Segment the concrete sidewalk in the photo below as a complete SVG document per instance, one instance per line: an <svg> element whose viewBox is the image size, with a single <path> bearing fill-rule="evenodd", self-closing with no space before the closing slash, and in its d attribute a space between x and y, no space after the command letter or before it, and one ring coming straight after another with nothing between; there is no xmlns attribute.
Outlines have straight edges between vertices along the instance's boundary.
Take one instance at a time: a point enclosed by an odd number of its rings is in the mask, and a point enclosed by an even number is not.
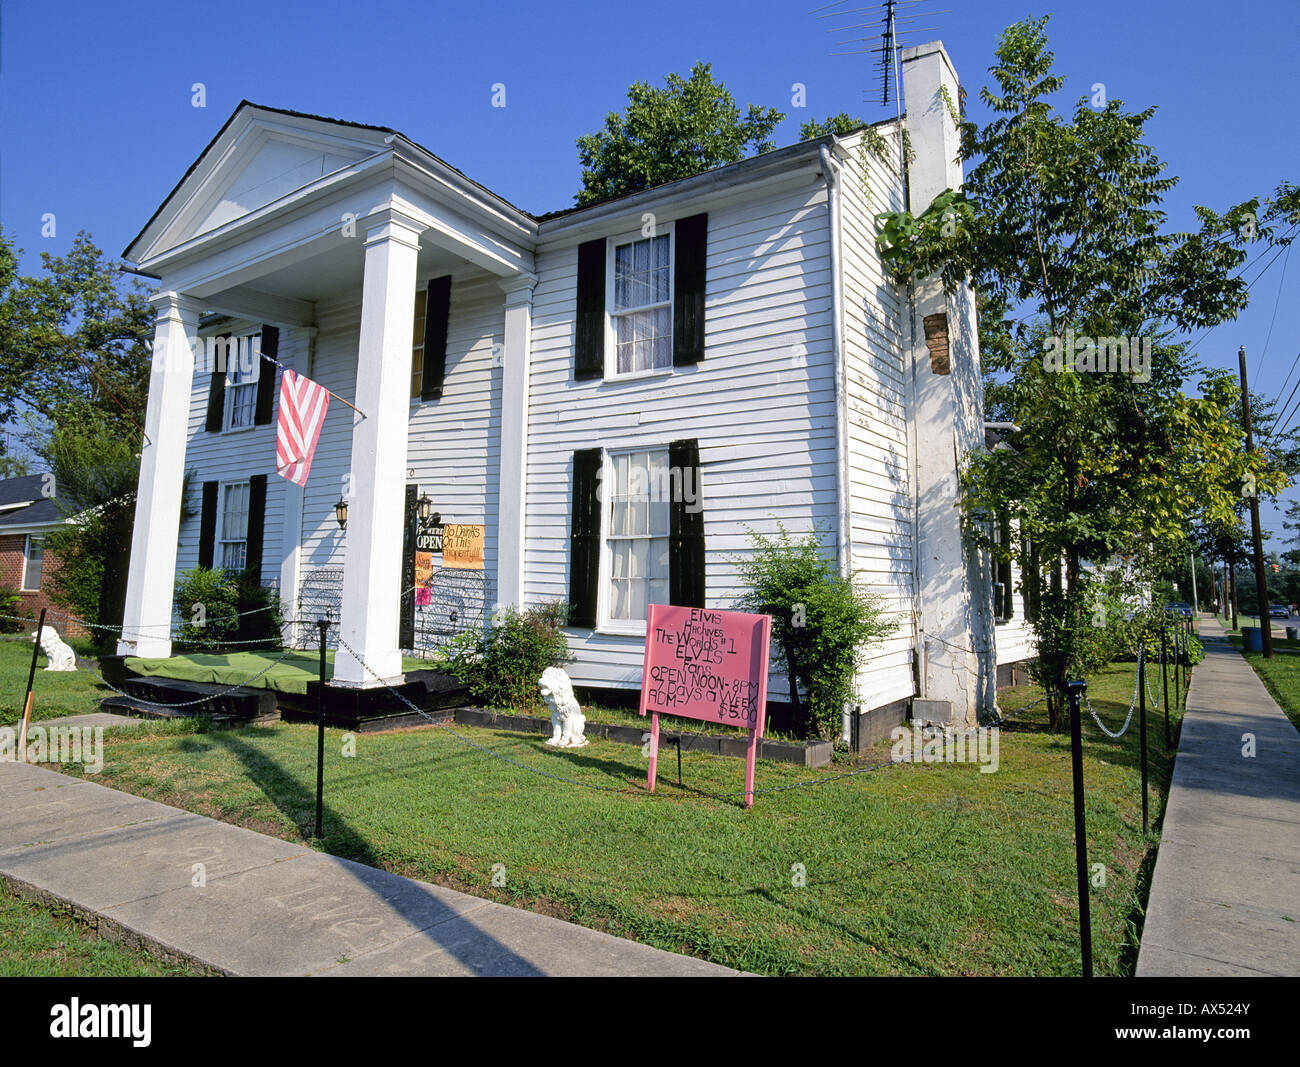
<svg viewBox="0 0 1300 1067"><path fill-rule="evenodd" d="M232 975L627 976L735 975L735 971L372 868L33 765L0 762L0 879L25 896L68 903L113 935L118 932Z"/></svg>
<svg viewBox="0 0 1300 1067"><path fill-rule="evenodd" d="M1207 657L1193 672L1147 910L1136 973L1140 976L1300 976L1300 736L1243 657L1228 641L1217 619L1202 615L1199 625ZM1246 733L1254 736L1255 756L1243 756Z"/></svg>

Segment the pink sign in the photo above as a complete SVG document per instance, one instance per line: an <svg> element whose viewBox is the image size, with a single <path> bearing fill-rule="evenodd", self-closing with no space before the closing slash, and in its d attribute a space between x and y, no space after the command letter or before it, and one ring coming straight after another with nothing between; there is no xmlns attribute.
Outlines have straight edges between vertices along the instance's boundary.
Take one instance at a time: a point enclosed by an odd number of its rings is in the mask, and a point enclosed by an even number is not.
<svg viewBox="0 0 1300 1067"><path fill-rule="evenodd" d="M652 714L652 738L648 786L653 792L656 776L660 713L737 726L750 730L746 775L746 806L752 806L755 755L764 724L771 625L770 616L657 604L649 606L640 707L640 715Z"/></svg>

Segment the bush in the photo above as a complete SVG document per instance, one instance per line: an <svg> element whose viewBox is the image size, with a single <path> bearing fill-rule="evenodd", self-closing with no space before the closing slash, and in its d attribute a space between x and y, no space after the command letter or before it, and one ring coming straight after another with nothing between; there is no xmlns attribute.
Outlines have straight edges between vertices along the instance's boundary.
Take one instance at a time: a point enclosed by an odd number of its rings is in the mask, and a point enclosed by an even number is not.
<svg viewBox="0 0 1300 1067"><path fill-rule="evenodd" d="M537 684L545 668L561 666L569 660L567 638L562 629L567 622L568 606L562 601L521 610L507 607L498 623L479 633L465 633L436 658L437 666L462 679L474 697L488 706L524 710L537 709L543 706Z"/></svg>
<svg viewBox="0 0 1300 1067"><path fill-rule="evenodd" d="M187 650L214 651L236 640L246 649L279 647L281 641L280 629L282 622L278 591L260 585L249 572L236 573L223 570L198 567L181 575L176 582L176 605L182 619L178 643Z"/></svg>
<svg viewBox="0 0 1300 1067"><path fill-rule="evenodd" d="M17 617L22 600L17 590L6 585L0 585L0 615ZM0 633L14 633L23 632L29 629L29 625L14 618L0 618Z"/></svg>
<svg viewBox="0 0 1300 1067"><path fill-rule="evenodd" d="M841 575L834 559L825 554L817 534L812 531L797 541L782 526L774 539L752 533L753 554L737 561L742 579L750 591L739 602L743 610L773 616L773 650L789 676L796 705L796 734L832 736L839 731L843 706L854 698L855 674L866 649L896 628L896 622L886 618L877 598L857 588L854 581ZM802 685L807 703L799 702L798 690Z"/></svg>

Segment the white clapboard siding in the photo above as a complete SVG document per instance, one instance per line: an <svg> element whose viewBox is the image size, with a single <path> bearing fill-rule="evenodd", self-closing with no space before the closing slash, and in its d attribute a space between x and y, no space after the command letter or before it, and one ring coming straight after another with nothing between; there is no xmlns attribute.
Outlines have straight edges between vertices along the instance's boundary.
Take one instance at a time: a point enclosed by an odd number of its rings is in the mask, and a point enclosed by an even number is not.
<svg viewBox="0 0 1300 1067"><path fill-rule="evenodd" d="M485 575L491 588L496 571L501 371L493 365L493 350L503 342L504 293L488 275L467 266L462 273L452 273L444 396L432 401L411 400L406 479L427 495L444 522L485 524ZM347 495L353 425L359 416L344 405L332 401L304 497L301 576L314 569L343 566L346 534L339 530L332 507L341 494ZM316 342L315 380L348 400L354 399L361 306L359 294L318 307L319 334Z"/></svg>
<svg viewBox="0 0 1300 1067"><path fill-rule="evenodd" d="M1013 597L1013 616L1007 622L996 624L994 632L997 665L1012 664L1034 657L1034 640L1031 628L1026 620L1025 599L1022 583L1022 572L1014 556L1011 563L1011 575L1014 592Z"/></svg>
<svg viewBox="0 0 1300 1067"><path fill-rule="evenodd" d="M906 311L902 296L885 271L874 241L874 214L900 207L897 170L862 149L859 136L845 140L851 156L842 168L840 188L843 285L852 559L862 584L876 594L897 625L893 633L873 648L857 675L857 696L864 710L915 695L915 682L912 667L915 551L909 473L906 339L903 334Z"/></svg>
<svg viewBox="0 0 1300 1067"><path fill-rule="evenodd" d="M262 582L267 585L279 585L285 506L285 483L275 473L275 416L269 424L227 433L209 433L204 431L212 365L201 355L196 361L190 404L189 432L184 465L189 477L185 509L191 514L180 523L177 562L177 576L198 566L203 482L231 482L247 480L250 475L265 474L268 478L261 567ZM287 366L299 368L305 359L307 337L304 331L281 330L278 359ZM261 323L225 320L216 327L200 330L204 340L219 334L238 336L260 333ZM263 362L258 374L277 373L275 366Z"/></svg>
<svg viewBox="0 0 1300 1067"><path fill-rule="evenodd" d="M727 609L743 594L735 560L749 553L748 529L775 534L779 522L795 535L824 524L832 552L836 504L835 400L830 249L825 184L808 180L728 202L690 201L670 218L709 211L706 299L706 352L702 364L661 377L626 382L572 381L576 297L576 239L542 240L536 259L538 282L534 292L527 485L526 598L529 603L568 599L572 453L585 448L663 447L675 439L699 440L706 551L707 604ZM569 672L578 685L639 688L644 644L641 638L571 630ZM640 228L639 213L609 224L610 235ZM788 699L786 679L774 671L769 683L772 699Z"/></svg>

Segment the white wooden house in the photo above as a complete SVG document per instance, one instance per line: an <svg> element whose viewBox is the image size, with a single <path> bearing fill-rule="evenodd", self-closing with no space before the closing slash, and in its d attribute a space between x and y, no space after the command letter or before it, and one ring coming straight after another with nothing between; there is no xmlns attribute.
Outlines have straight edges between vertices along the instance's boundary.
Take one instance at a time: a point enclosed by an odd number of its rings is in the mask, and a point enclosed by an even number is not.
<svg viewBox="0 0 1300 1067"><path fill-rule="evenodd" d="M904 203L896 124L796 145L619 199L537 217L518 209L396 131L242 103L124 253L159 284L157 327L122 653L169 655L174 575L200 564L255 567L280 589L286 617L311 616L333 601L343 643L334 665L334 683L364 688L401 675L401 649L422 646L504 604L572 603L570 674L581 687L639 688L646 603L667 602L729 607L742 592L735 567L752 531L823 529L828 550L884 598L900 627L868 657L857 683L860 710L897 712L917 697L965 722L992 707L998 651L989 563L963 536L957 498L960 457L983 442L983 407L971 293L899 289L883 268L873 240L873 215ZM961 178L954 125L940 87L957 99L957 78L940 43L903 53L910 201L919 209ZM305 490L275 475L276 364L248 356L273 352L277 362L319 382L361 410L332 403ZM484 527L483 571L435 570L432 593L412 597L411 509L420 497L446 522ZM190 519L180 523L183 475L192 469ZM230 339L225 370L213 363L216 338ZM665 476L678 493L637 493ZM772 676L772 699L788 695L783 677ZM340 497L348 503L346 529L335 518Z"/></svg>

